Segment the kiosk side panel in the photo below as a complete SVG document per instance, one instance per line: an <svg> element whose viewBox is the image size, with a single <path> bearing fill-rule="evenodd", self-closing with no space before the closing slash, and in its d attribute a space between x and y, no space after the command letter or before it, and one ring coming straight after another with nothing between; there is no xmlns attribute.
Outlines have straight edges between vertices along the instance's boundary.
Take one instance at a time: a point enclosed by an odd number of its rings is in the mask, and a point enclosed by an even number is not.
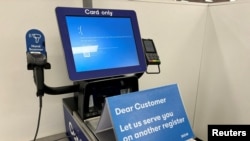
<svg viewBox="0 0 250 141"><path fill-rule="evenodd" d="M71 105L70 106L70 101L68 101L72 99L63 99L63 103L64 117L65 121L66 133L69 137L67 138L71 141L88 141L87 137L86 137L82 131L81 127L79 125L73 118L73 108L71 108L75 106Z"/></svg>

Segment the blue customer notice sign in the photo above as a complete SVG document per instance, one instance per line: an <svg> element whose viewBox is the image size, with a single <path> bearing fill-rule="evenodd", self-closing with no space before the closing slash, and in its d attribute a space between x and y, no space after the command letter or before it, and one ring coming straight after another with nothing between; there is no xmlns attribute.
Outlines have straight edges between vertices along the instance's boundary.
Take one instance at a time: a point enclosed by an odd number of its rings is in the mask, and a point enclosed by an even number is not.
<svg viewBox="0 0 250 141"><path fill-rule="evenodd" d="M151 89L137 92L110 97L106 98L106 103L103 113L104 117L101 117L97 130L97 134L106 130L99 127L113 128L116 140L119 141L179 141L185 141L194 138L194 136L185 111L178 89L177 84L172 84L174 85L170 85ZM107 122L104 121L110 121L111 127L107 126ZM100 136L100 141L102 141L102 137Z"/></svg>

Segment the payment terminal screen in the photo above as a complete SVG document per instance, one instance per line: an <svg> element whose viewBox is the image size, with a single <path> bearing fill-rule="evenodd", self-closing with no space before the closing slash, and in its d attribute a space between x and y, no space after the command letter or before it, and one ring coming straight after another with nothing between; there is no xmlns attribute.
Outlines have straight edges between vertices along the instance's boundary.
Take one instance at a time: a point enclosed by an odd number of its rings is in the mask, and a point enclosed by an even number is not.
<svg viewBox="0 0 250 141"><path fill-rule="evenodd" d="M89 71L106 69L119 68L139 65L139 62L137 54L136 45L134 37L133 30L130 18L126 18L98 17L90 17L66 16L66 21L68 30L75 68L76 72L82 72Z"/></svg>

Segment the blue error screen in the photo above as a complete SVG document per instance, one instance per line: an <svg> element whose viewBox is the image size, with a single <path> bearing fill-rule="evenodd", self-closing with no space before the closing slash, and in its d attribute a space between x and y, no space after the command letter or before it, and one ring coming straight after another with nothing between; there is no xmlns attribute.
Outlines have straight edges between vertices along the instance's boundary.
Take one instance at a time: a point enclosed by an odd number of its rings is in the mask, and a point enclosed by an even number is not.
<svg viewBox="0 0 250 141"><path fill-rule="evenodd" d="M133 29L130 18L94 17L68 16L66 16L67 25L73 57L75 65L76 72L84 72L88 71L108 69L135 66L139 65L139 63Z"/></svg>

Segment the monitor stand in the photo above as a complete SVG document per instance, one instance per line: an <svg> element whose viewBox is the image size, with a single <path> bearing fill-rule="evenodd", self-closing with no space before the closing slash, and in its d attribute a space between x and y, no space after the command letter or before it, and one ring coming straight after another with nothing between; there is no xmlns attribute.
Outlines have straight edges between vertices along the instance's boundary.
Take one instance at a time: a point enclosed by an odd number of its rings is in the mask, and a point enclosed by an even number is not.
<svg viewBox="0 0 250 141"><path fill-rule="evenodd" d="M104 79L88 81L74 82L79 85L80 85L80 91L74 93L75 101L77 102L78 108L78 112L82 120L89 119L87 118L93 117L100 116L102 110L105 103L105 99L106 97L118 95L133 92L138 91L138 79L136 76L132 76L128 77L120 76L122 77L117 77Z"/></svg>

